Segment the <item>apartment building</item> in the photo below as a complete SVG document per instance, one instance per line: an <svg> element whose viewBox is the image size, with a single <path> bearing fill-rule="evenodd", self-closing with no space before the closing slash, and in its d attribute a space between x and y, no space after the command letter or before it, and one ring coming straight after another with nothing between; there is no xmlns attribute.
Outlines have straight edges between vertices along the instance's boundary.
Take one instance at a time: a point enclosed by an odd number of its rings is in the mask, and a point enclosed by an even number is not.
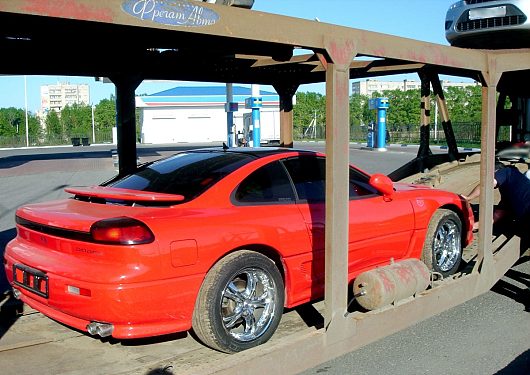
<svg viewBox="0 0 530 375"><path fill-rule="evenodd" d="M45 113L53 110L54 111L59 112L68 105L78 104L87 105L90 103L90 99L89 84L71 84L67 82L65 83L60 83L49 85L41 86L41 105L40 112Z"/></svg>
<svg viewBox="0 0 530 375"><path fill-rule="evenodd" d="M352 94L356 94L365 95L371 97L376 92L382 94L386 90L399 90L403 91L412 90L417 90L421 88L421 82L413 80L393 81L384 81L371 79L367 79L362 81L356 81L352 83ZM454 82L446 80L441 81L442 88L453 87L465 87L478 85L478 82Z"/></svg>

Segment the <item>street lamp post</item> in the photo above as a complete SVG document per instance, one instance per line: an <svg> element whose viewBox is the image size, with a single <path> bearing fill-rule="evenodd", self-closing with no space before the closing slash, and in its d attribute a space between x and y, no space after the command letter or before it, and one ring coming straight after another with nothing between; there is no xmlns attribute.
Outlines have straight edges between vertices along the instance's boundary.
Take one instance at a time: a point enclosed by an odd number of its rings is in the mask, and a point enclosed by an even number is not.
<svg viewBox="0 0 530 375"><path fill-rule="evenodd" d="M94 117L95 105L93 105L91 106L92 122L92 143L95 144L95 119Z"/></svg>
<svg viewBox="0 0 530 375"><path fill-rule="evenodd" d="M25 106L25 117L26 137L26 147L29 147L29 130L28 111L27 91L27 77L28 76L24 75L24 86Z"/></svg>

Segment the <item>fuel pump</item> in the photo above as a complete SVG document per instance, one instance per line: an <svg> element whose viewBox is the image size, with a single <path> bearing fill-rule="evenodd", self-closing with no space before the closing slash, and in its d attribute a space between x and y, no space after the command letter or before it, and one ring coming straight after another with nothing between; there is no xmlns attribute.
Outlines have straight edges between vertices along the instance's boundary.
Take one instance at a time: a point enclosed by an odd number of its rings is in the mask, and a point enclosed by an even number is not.
<svg viewBox="0 0 530 375"><path fill-rule="evenodd" d="M259 147L261 138L260 133L260 110L262 106L262 98L260 97L259 86L254 84L252 87L252 97L245 99L245 107L252 110L252 147Z"/></svg>
<svg viewBox="0 0 530 375"><path fill-rule="evenodd" d="M389 102L388 98L383 97L379 98L369 99L369 108L377 111L377 123L375 134L375 138L373 143L375 147L379 151L386 151L386 126L387 110L389 107Z"/></svg>

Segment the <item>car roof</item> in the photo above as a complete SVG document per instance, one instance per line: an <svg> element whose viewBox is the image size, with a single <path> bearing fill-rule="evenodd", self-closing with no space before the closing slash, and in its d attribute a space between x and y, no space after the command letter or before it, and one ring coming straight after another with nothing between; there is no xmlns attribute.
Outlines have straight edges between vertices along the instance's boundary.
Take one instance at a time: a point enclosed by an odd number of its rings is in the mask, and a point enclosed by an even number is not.
<svg viewBox="0 0 530 375"><path fill-rule="evenodd" d="M214 153L238 153L251 155L257 158L265 157L271 155L283 154L292 153L297 153L309 155L316 155L320 154L314 151L281 147L239 147L235 148L213 147L208 148L192 149L184 152L194 152L201 153L199 152Z"/></svg>

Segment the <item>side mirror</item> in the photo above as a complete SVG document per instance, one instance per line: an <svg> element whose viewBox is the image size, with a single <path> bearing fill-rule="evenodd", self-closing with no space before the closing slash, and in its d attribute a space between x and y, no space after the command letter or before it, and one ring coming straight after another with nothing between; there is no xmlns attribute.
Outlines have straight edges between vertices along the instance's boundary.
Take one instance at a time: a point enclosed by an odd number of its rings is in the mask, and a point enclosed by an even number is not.
<svg viewBox="0 0 530 375"><path fill-rule="evenodd" d="M375 174L370 177L369 183L373 187L378 191L383 194L385 200L391 200L394 192L394 188L392 180L387 176L383 174Z"/></svg>

